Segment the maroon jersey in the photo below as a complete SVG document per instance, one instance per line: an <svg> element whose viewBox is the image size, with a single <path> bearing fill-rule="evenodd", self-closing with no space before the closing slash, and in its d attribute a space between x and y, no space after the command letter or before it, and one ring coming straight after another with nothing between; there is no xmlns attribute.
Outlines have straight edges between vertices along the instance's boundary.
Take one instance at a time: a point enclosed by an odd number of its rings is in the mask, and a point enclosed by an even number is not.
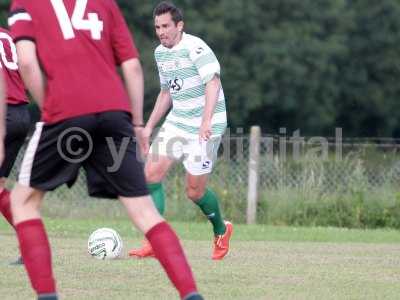
<svg viewBox="0 0 400 300"><path fill-rule="evenodd" d="M27 103L28 99L26 95L24 86L21 78L18 72L17 57L16 49L11 36L10 32L0 27L0 68L2 69L6 86L7 93L6 98L6 102L9 104L16 104Z"/></svg>
<svg viewBox="0 0 400 300"><path fill-rule="evenodd" d="M47 79L46 92L42 110L42 120L47 123L54 123L65 119L82 115L114 110L131 111L128 96L121 79L117 72L116 67L126 60L138 57L138 52L124 19L117 5L114 0L42 0L38 1L24 0L13 0L8 22L16 43L20 40L31 40L35 42L40 63Z"/></svg>

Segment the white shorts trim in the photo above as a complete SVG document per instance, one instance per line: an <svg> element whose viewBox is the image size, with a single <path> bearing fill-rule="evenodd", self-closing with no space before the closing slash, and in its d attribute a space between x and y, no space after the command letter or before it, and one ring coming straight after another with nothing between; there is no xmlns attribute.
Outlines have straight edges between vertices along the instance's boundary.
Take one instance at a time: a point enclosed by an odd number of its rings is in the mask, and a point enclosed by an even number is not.
<svg viewBox="0 0 400 300"><path fill-rule="evenodd" d="M18 178L18 183L25 186L30 186L30 180L34 157L39 144L40 139L44 124L44 122L38 122L37 121L35 130L29 142L26 150L24 156L21 166L20 171Z"/></svg>

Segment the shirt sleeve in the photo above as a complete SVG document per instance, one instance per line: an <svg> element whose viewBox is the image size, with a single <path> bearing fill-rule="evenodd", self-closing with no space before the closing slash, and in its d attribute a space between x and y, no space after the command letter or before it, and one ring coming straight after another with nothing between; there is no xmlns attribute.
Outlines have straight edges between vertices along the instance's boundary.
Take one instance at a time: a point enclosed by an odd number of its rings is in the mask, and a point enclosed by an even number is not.
<svg viewBox="0 0 400 300"><path fill-rule="evenodd" d="M22 2L18 0L13 0L11 4L10 11L8 19L8 24L15 43L20 40L30 40L35 41L35 34L33 20L31 15Z"/></svg>
<svg viewBox="0 0 400 300"><path fill-rule="evenodd" d="M169 87L168 80L163 74L163 67L161 62L157 60L158 55L159 57L159 53L158 51L159 47L157 47L154 51L154 56L156 64L158 71L159 78L160 84L160 88L163 90L169 90Z"/></svg>
<svg viewBox="0 0 400 300"><path fill-rule="evenodd" d="M215 75L220 75L220 65L214 53L210 47L203 41L199 39L193 45L190 50L189 56L192 61L196 67L198 71L203 83L205 84L211 80Z"/></svg>
<svg viewBox="0 0 400 300"><path fill-rule="evenodd" d="M157 61L156 61L159 77L160 84L160 88L163 90L168 90L169 88L168 80L167 79L162 73L161 67Z"/></svg>
<svg viewBox="0 0 400 300"><path fill-rule="evenodd" d="M115 58L118 65L119 65L125 61L130 59L139 57L139 53L135 45L134 40L130 32L123 16L119 8L116 3L112 0L112 9L113 25L111 31L111 40Z"/></svg>

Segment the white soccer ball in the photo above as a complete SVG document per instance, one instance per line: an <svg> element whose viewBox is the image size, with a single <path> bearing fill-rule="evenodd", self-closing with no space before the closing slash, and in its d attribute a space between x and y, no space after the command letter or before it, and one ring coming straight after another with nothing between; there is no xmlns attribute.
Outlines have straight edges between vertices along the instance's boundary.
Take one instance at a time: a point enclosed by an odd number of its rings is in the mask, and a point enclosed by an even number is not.
<svg viewBox="0 0 400 300"><path fill-rule="evenodd" d="M88 240L88 251L90 255L98 259L114 259L120 256L123 247L123 243L121 238L118 233L114 230L109 228L101 228L94 231L90 236Z"/></svg>

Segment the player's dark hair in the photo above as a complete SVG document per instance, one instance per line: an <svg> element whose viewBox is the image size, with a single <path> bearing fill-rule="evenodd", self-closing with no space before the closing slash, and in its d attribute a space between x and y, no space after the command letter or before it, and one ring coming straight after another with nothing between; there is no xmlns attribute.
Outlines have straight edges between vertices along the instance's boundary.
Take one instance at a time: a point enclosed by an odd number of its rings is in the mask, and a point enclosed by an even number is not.
<svg viewBox="0 0 400 300"><path fill-rule="evenodd" d="M171 2L165 1L161 1L155 8L153 12L153 18L168 13L170 13L175 24L176 24L181 21L183 21L183 15L182 11L178 8Z"/></svg>

